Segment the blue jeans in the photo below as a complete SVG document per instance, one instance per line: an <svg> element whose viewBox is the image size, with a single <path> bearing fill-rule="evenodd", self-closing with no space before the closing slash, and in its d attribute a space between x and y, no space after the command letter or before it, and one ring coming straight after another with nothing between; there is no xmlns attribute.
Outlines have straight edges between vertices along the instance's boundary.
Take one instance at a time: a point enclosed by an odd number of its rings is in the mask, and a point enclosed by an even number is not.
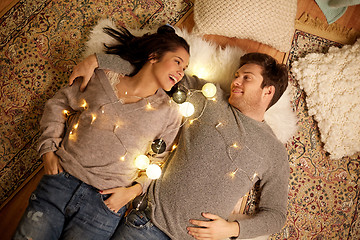
<svg viewBox="0 0 360 240"><path fill-rule="evenodd" d="M105 205L104 200L111 195L101 195L96 188L88 185L67 173L61 173L56 175L44 175L37 188L31 195L28 206L20 222L13 239L19 240L20 239L48 240L57 239L95 239L93 240L109 239L112 235L123 216L126 210L125 206L116 213L112 211Z"/></svg>
<svg viewBox="0 0 360 240"><path fill-rule="evenodd" d="M170 238L163 232L152 223L148 216L146 216L145 212L141 211L131 210L130 214L125 217L122 221L119 226L116 230L111 240L170 240Z"/></svg>

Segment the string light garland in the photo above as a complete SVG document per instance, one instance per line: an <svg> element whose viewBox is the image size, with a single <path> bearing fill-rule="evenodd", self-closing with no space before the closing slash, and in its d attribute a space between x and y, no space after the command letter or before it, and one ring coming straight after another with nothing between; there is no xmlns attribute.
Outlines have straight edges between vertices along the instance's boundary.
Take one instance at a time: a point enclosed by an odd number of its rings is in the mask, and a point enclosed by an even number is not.
<svg viewBox="0 0 360 240"><path fill-rule="evenodd" d="M190 90L188 89L184 90L179 87L172 95L172 100L178 104L180 113L186 118L187 118L181 126L187 121L191 124L202 116L207 105L207 101L206 100L202 110L197 118L187 119L194 114L195 108L193 104L186 101L188 96L191 96L200 91L207 100L216 102L216 92L217 90L215 85L211 83L206 83L201 90ZM158 179L161 175L161 167L157 164L152 162L151 158L166 151L166 142L160 138L153 141L148 152L137 156L134 160L134 164L136 168L145 172L149 179ZM235 170L230 172L229 176L234 179L239 171L245 173L252 182L258 175L257 171L251 177L242 169L236 166ZM231 161L236 165L233 159L230 149L241 150L240 146L236 141L233 144L228 146L227 153ZM100 107L101 114L105 114L105 106L120 102L124 104L124 99L118 99L117 101L105 104ZM75 131L78 127L80 123L76 123L68 135L71 140L75 140ZM148 100L145 105L132 111L142 108L145 110L153 110L155 109L151 103ZM121 161L125 161L128 152L125 146L119 137L115 134L125 149L125 153L118 159ZM137 209L144 200L142 194L136 198L134 200ZM89 109L89 105L84 98L79 106L85 111ZM96 121L97 117L95 113L91 113L91 125ZM62 113L67 118L73 114L67 110L63 110ZM118 130L121 124L115 123L113 130L114 134ZM217 129L223 126L224 122L218 122L214 127ZM171 151L175 150L177 146L173 144ZM248 150L253 151L246 146L245 146ZM169 103L171 105L171 99Z"/></svg>

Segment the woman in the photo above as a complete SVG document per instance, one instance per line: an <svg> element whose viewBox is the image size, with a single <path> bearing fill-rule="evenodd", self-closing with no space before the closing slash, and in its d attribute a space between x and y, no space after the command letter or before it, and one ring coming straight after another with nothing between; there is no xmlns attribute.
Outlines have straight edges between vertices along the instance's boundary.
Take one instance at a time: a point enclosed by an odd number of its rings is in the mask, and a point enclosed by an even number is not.
<svg viewBox="0 0 360 240"><path fill-rule="evenodd" d="M183 76L189 60L189 47L184 39L176 35L174 30L168 26L158 28L157 33L136 37L124 28L120 31L108 28L103 30L118 41L118 45L106 46L108 54L116 54L130 62L135 67L131 75L125 76L108 71L97 70L92 77L92 81L84 92L79 91L80 81L76 81L72 86L62 89L51 99L47 101L40 125L42 134L39 140L39 153L44 162L45 175L30 198L28 206L13 239L109 239L125 212L127 203L137 196L145 192L151 180L133 164L138 155L152 155L152 163L159 164L170 149L179 129L181 119L175 106L164 91L170 90ZM151 142L166 142L166 152L156 155L156 151L149 154Z"/></svg>

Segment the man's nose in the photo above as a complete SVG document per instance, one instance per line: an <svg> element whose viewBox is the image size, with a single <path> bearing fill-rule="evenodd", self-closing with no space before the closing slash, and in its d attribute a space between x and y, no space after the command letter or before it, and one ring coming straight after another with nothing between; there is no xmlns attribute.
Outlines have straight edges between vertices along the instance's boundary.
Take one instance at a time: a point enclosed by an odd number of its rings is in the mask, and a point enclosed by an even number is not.
<svg viewBox="0 0 360 240"><path fill-rule="evenodd" d="M233 80L233 84L236 86L241 86L242 84L242 80L238 77Z"/></svg>

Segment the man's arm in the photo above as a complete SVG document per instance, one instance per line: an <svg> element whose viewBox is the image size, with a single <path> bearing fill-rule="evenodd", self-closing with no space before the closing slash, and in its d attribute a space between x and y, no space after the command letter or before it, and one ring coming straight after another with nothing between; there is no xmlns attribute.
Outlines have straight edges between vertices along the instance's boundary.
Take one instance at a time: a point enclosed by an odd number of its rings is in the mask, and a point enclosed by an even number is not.
<svg viewBox="0 0 360 240"><path fill-rule="evenodd" d="M119 73L126 75L130 74L134 69L134 68L128 61L124 60L118 56L110 54L98 53L99 54L94 54L87 57L73 68L73 71L69 79L69 85L72 85L75 79L79 77L84 77L80 87L80 91L84 91L88 83L96 68L107 69Z"/></svg>

